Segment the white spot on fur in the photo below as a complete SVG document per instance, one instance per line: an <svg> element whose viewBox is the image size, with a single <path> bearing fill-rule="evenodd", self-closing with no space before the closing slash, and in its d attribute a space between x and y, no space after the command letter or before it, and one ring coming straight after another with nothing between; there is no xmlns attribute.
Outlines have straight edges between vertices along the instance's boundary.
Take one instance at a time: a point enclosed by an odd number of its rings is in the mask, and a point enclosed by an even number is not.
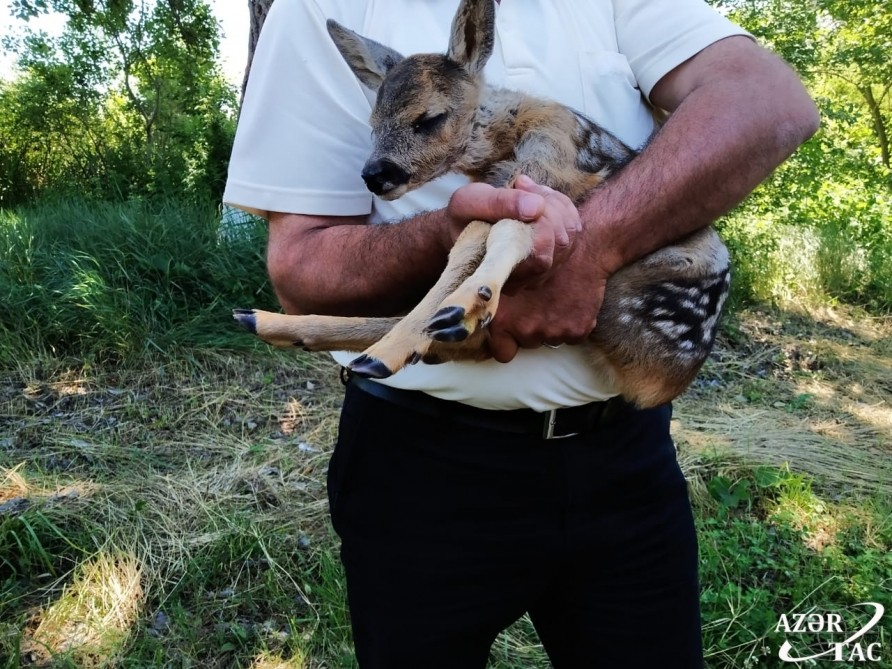
<svg viewBox="0 0 892 669"><path fill-rule="evenodd" d="M653 325L667 336L674 339L679 337L685 334L691 330L690 326L683 323L679 323L669 320L657 320L652 323Z"/></svg>
<svg viewBox="0 0 892 669"><path fill-rule="evenodd" d="M693 302L689 300L683 300L680 302L680 306L692 312L696 315L700 317L706 317L706 311Z"/></svg>

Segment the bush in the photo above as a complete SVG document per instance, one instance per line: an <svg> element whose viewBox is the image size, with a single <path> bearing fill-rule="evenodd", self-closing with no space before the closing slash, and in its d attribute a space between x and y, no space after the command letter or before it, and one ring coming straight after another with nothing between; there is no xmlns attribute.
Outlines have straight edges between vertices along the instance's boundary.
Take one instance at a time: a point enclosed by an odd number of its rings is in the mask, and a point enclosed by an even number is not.
<svg viewBox="0 0 892 669"><path fill-rule="evenodd" d="M836 300L859 305L884 314L892 308L892 194L879 190L868 196L863 193L863 185L832 183L820 185L816 197L797 199L795 208L785 207L774 194L770 203L759 202L773 186L770 182L754 195L754 199L718 223L718 229L732 256L732 306L756 302L782 304Z"/></svg>

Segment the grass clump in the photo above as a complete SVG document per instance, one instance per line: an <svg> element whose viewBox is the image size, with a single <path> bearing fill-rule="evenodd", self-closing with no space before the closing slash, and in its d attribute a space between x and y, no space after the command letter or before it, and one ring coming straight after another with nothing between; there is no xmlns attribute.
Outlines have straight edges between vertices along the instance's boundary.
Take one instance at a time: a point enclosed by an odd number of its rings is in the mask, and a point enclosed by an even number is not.
<svg viewBox="0 0 892 669"><path fill-rule="evenodd" d="M117 203L66 200L50 201L0 212L0 301L5 305L0 316L0 357L8 360L25 359L37 353L116 359L159 352L170 353L191 346L248 346L251 339L241 336L229 321L231 308L258 305L273 306L272 294L264 278L265 224L241 225L239 234L220 237L218 205L171 199Z"/></svg>
<svg viewBox="0 0 892 669"><path fill-rule="evenodd" d="M65 586L59 598L40 614L40 620L25 650L33 659L68 658L77 667L97 667L114 666L121 658L133 627L142 612L144 592L141 585L142 571L139 563L132 554L111 554L103 552L76 567L71 583Z"/></svg>

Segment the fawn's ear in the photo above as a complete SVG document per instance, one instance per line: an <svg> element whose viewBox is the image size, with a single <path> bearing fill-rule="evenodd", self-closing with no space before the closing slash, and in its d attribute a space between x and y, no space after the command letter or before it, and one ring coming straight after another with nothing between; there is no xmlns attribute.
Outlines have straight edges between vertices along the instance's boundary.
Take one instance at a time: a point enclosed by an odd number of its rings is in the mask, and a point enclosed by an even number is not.
<svg viewBox="0 0 892 669"><path fill-rule="evenodd" d="M465 67L472 76L479 75L493 51L495 23L495 9L493 0L462 0L453 21L448 56L452 60Z"/></svg>
<svg viewBox="0 0 892 669"><path fill-rule="evenodd" d="M377 91L388 71L397 63L404 59L401 54L379 43L364 37L346 28L330 18L326 25L331 38L350 68L361 82L373 91Z"/></svg>

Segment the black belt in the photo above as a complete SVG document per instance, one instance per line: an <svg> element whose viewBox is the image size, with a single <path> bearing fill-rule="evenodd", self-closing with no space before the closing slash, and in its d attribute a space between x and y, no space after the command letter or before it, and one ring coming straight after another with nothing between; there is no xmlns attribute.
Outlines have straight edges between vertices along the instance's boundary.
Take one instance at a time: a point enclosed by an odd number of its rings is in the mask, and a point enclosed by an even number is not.
<svg viewBox="0 0 892 669"><path fill-rule="evenodd" d="M372 396L418 413L434 417L444 418L464 425L497 431L519 434L539 435L544 439L554 439L574 436L614 423L620 415L633 406L618 396L601 402L595 402L580 406L541 412L536 412L530 409L504 410L487 410L457 402L440 399L422 392L393 388L353 374L347 374L345 382Z"/></svg>

